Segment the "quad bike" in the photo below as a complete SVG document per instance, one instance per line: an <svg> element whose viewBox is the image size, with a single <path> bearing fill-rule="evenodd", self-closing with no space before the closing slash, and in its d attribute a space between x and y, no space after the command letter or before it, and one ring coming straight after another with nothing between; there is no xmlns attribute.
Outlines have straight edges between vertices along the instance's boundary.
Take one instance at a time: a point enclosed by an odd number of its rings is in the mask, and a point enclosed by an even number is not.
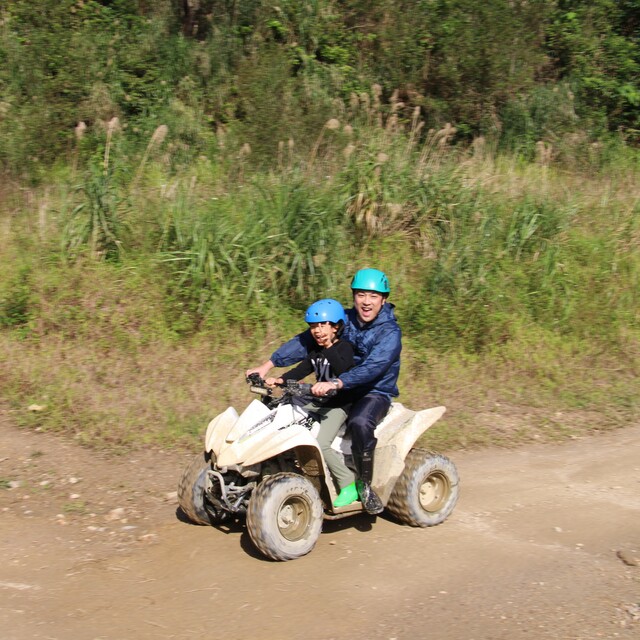
<svg viewBox="0 0 640 640"><path fill-rule="evenodd" d="M197 524L216 525L233 518L246 517L246 526L251 539L261 553L274 560L285 561L303 556L313 549L321 532L323 519L337 519L363 512L360 501L340 508L333 507L337 492L316 439L320 424L302 407L311 397L311 385L289 381L277 397L256 373L248 378L251 391L262 396L262 400L253 399L240 416L232 406L210 421L206 431L204 452L197 455L184 470L178 488L179 505L188 518ZM441 524L453 511L459 495L459 479L455 465L445 456L414 447L416 440L444 414L445 406L415 412L393 402L388 414L376 429L377 445L372 485L388 512L410 526L427 527ZM354 469L350 438L342 428L331 447L343 454L346 465Z"/></svg>

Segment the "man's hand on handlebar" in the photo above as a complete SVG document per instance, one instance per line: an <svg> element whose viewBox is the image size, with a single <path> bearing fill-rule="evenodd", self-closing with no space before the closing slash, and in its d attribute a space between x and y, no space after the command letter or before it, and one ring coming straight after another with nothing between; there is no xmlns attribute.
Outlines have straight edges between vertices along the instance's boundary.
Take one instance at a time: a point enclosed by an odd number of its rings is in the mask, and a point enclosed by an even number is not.
<svg viewBox="0 0 640 640"><path fill-rule="evenodd" d="M322 397L330 396L335 394L337 390L337 386L331 382L318 382L313 385L311 389L311 393L315 396Z"/></svg>

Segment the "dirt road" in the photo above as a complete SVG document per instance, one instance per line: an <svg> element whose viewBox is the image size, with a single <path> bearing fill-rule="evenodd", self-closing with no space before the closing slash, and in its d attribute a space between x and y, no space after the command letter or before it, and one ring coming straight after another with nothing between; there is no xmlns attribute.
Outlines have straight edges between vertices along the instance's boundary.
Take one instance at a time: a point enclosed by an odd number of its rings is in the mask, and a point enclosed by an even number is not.
<svg viewBox="0 0 640 640"><path fill-rule="evenodd" d="M441 526L421 531L369 516L327 523L315 550L303 559L278 564L258 557L241 525L226 530L188 525L176 517L175 485L188 455L157 451L109 458L49 435L19 431L0 415L0 538L2 546L0 573L0 636L6 640L34 638L69 640L172 638L348 640L428 638L432 640L629 639L640 638L640 425L555 446L530 446L513 451L450 452L461 474L462 497L452 517Z"/></svg>

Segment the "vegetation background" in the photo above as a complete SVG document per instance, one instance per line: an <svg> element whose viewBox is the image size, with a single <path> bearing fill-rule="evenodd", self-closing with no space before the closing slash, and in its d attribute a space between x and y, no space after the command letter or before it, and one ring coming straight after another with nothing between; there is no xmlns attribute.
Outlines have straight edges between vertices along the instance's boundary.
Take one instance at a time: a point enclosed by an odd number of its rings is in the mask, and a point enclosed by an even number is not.
<svg viewBox="0 0 640 640"><path fill-rule="evenodd" d="M349 277L359 267L374 266L387 271L404 336L401 401L414 408L446 404L447 417L429 432L428 444L444 448L574 437L589 430L616 427L638 416L640 347L640 162L640 2L636 0L354 0L283 0L276 5L260 0L39 0L4 0L0 5L0 385L2 406L23 426L73 433L80 442L125 449L146 443L173 445L200 437L207 419L229 404L244 405L243 371L267 358L281 341L304 327L301 311L315 298L330 296L349 303Z"/></svg>

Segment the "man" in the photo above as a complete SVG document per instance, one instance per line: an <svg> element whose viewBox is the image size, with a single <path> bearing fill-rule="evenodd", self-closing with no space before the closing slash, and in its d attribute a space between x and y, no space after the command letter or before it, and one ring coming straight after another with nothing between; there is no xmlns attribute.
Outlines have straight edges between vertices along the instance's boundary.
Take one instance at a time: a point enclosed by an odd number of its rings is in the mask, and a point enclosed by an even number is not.
<svg viewBox="0 0 640 640"><path fill-rule="evenodd" d="M387 301L390 290L387 276L379 270L366 268L358 271L352 279L353 308L347 310L343 339L353 344L355 352L355 366L329 382L317 382L312 388L312 394L322 397L330 390L336 389L347 395L352 403L347 420L347 428L351 431L353 456L360 479L357 484L358 493L365 510L372 514L380 513L384 508L379 498L371 488L376 440L374 433L377 424L384 418L391 404L391 398L398 395L397 381L400 367L401 331L394 314L394 305ZM274 352L269 360L258 367L247 371L247 375L257 372L263 379L272 367L283 367L293 365L306 357L312 338L308 330L291 339Z"/></svg>

